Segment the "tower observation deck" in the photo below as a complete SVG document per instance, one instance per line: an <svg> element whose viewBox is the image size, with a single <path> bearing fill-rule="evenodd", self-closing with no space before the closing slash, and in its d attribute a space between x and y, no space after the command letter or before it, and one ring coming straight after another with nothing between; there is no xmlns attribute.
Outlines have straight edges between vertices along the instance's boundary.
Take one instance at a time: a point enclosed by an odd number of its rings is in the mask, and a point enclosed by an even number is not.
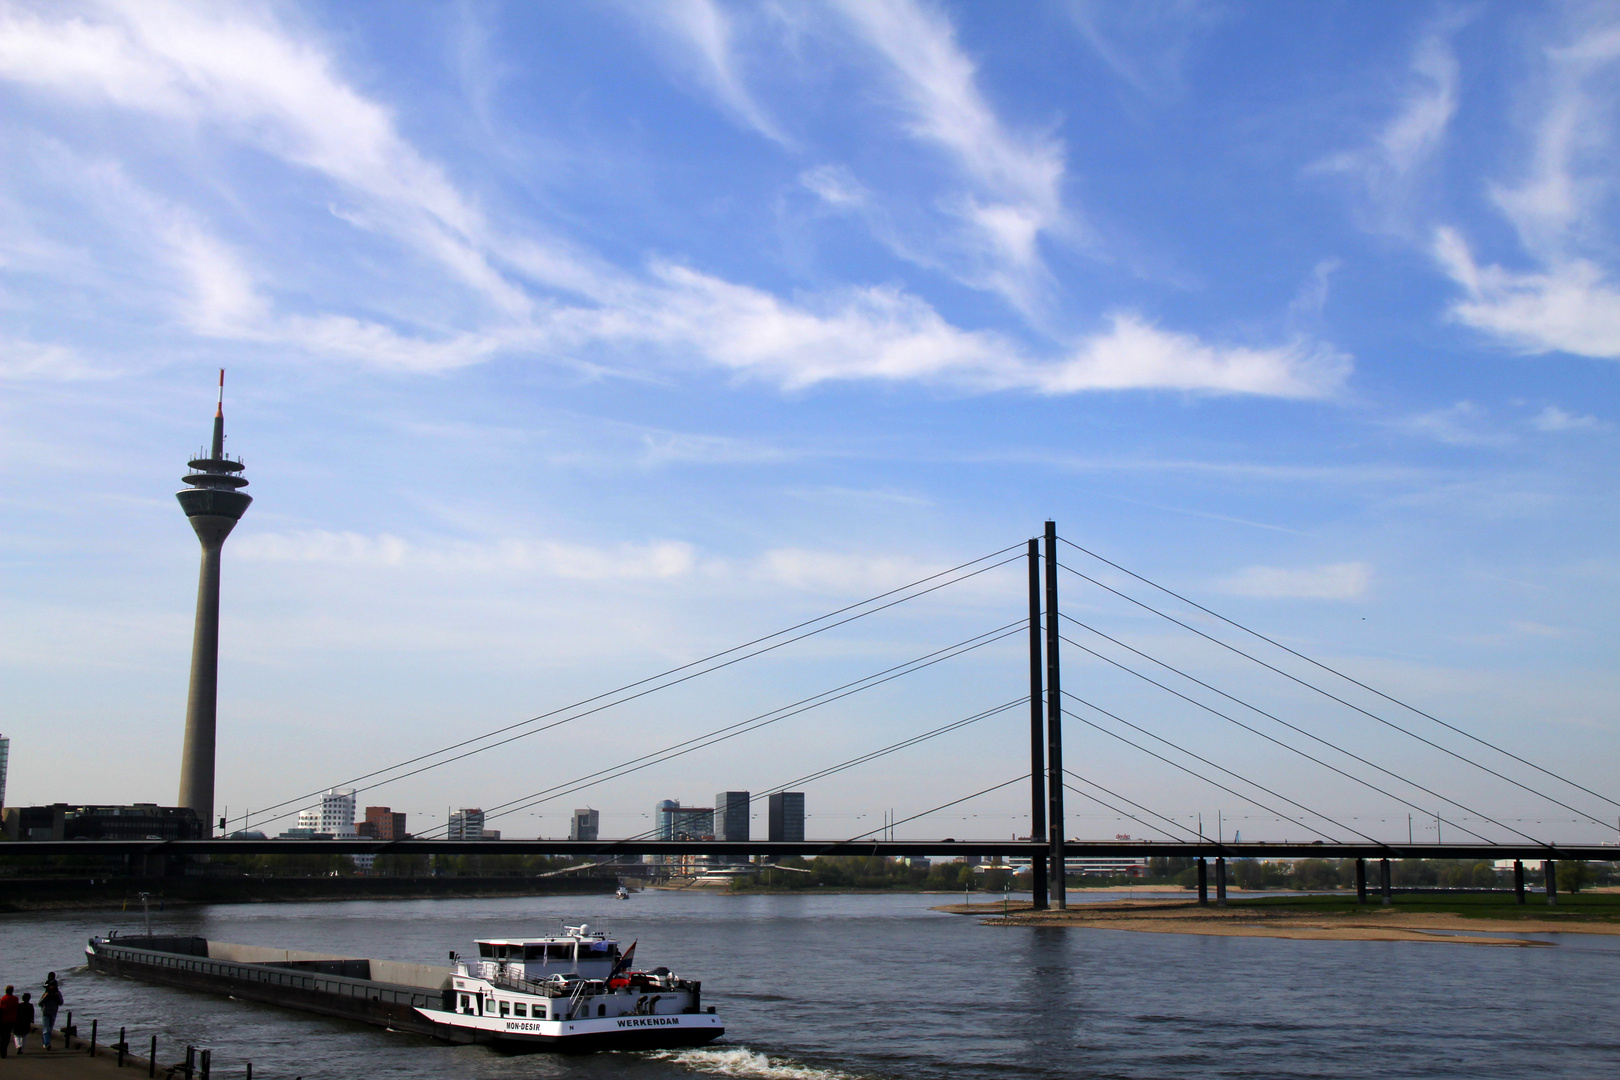
<svg viewBox="0 0 1620 1080"><path fill-rule="evenodd" d="M222 369L210 451L205 457L201 452L188 463L192 471L182 479L187 486L176 495L201 544L202 550L178 804L192 809L212 832L214 796L220 572L222 545L253 499L240 489L249 483L242 475L244 463L225 454L222 402L224 373Z"/></svg>

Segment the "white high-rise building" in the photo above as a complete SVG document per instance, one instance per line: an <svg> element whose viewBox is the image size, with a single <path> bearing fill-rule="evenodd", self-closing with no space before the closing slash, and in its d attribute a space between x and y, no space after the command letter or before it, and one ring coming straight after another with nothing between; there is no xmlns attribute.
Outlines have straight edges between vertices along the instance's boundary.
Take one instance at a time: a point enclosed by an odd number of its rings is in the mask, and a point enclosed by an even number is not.
<svg viewBox="0 0 1620 1080"><path fill-rule="evenodd" d="M331 835L335 837L356 837L355 816L355 792L351 789L332 788L323 794L320 806L300 811L298 818L298 828Z"/></svg>

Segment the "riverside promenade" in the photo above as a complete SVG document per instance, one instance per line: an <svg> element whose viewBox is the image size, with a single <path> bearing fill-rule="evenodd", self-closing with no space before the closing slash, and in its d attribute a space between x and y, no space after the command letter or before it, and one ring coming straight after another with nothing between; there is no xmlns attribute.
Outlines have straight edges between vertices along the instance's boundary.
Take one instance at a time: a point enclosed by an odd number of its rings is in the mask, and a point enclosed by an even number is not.
<svg viewBox="0 0 1620 1080"><path fill-rule="evenodd" d="M185 1047L160 1047L156 1064L147 1057L126 1052L120 1060L117 1048L98 1041L92 1056L90 1041L78 1037L66 1038L56 1037L57 1048L47 1052L40 1046L37 1030L29 1039L27 1051L20 1055L13 1049L6 1059L0 1060L0 1077L4 1080L103 1080L116 1077L131 1080L140 1077L161 1077L167 1080L187 1076ZM205 1075L199 1050L193 1058L190 1076L199 1080L206 1075L219 1078L251 1077L251 1067L237 1061L222 1069L215 1063ZM149 1052L150 1042L137 1046L132 1042L131 1047ZM111 1036L116 1044L117 1033L114 1029Z"/></svg>

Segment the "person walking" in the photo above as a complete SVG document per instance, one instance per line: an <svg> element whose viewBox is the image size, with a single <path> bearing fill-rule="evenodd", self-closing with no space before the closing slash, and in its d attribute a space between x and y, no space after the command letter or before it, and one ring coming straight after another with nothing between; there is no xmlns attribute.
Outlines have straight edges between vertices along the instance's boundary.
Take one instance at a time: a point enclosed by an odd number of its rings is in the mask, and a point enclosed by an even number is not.
<svg viewBox="0 0 1620 1080"><path fill-rule="evenodd" d="M31 1001L31 992L25 992L16 1008L16 1017L13 1029L16 1048L19 1055L23 1054L27 1035L31 1032L35 1018L35 1007Z"/></svg>
<svg viewBox="0 0 1620 1080"><path fill-rule="evenodd" d="M6 985L4 994L0 996L0 1059L6 1058L11 1044L10 1036L16 1023L19 1001L14 992L14 986Z"/></svg>
<svg viewBox="0 0 1620 1080"><path fill-rule="evenodd" d="M52 1050L52 1032L58 1012L64 1002L55 974L51 971L48 975L44 990L38 1003L42 1022L42 1046L47 1051Z"/></svg>

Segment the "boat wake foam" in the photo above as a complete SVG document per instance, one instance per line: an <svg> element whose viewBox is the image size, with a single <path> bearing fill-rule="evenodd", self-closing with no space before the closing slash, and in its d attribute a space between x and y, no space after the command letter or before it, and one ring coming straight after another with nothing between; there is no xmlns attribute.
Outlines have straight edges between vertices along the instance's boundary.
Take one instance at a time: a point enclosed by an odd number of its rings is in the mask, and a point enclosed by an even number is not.
<svg viewBox="0 0 1620 1080"><path fill-rule="evenodd" d="M723 1076L751 1078L755 1080L860 1080L855 1074L807 1066L779 1058L774 1060L745 1047L701 1048L652 1052L649 1057L670 1062L700 1072Z"/></svg>

